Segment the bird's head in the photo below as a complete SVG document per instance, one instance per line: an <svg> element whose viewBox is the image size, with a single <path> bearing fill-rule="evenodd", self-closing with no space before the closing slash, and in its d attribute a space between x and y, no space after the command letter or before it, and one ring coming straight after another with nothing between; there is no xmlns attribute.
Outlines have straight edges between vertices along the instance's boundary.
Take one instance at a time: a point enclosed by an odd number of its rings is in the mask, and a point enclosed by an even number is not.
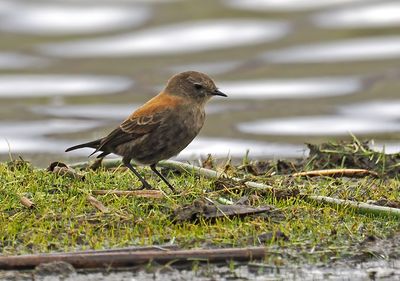
<svg viewBox="0 0 400 281"><path fill-rule="evenodd" d="M213 96L220 96L227 97L227 95L218 90L213 80L206 74L194 71L187 71L175 75L171 78L169 80L165 89L167 93L179 96L190 99L200 104L204 104Z"/></svg>

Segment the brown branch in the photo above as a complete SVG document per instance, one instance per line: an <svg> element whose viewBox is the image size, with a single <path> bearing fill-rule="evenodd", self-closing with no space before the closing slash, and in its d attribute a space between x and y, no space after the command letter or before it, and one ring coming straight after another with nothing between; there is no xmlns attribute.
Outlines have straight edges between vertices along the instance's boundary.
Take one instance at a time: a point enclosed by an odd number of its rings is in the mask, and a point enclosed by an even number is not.
<svg viewBox="0 0 400 281"><path fill-rule="evenodd" d="M96 252L80 254L67 253L22 255L16 256L0 256L0 269L31 269L42 263L47 263L57 261L63 261L71 264L76 268L95 268L114 267L131 266L145 264L153 261L162 264L173 262L187 262L195 260L205 260L211 262L217 262L233 260L241 261L245 261L257 259L263 259L266 255L266 249L263 247L252 247L248 248L233 248L211 249L176 250L164 251L157 250L135 251L107 252Z"/></svg>
<svg viewBox="0 0 400 281"><path fill-rule="evenodd" d="M308 177L319 176L340 177L350 177L371 176L378 177L378 175L376 172L364 169L328 169L324 170L317 170L302 172L300 172L292 174L293 177L308 176Z"/></svg>
<svg viewBox="0 0 400 281"><path fill-rule="evenodd" d="M161 191L157 190L134 190L130 191L114 190L94 190L93 189L92 194L97 195L107 195L112 194L118 196L134 196L138 197L155 198L162 198L165 196L164 195Z"/></svg>
<svg viewBox="0 0 400 281"><path fill-rule="evenodd" d="M104 206L101 202L94 197L90 195L89 196L88 194L87 199L90 203L90 204L96 208L100 211L104 213L108 213L109 212L108 208Z"/></svg>

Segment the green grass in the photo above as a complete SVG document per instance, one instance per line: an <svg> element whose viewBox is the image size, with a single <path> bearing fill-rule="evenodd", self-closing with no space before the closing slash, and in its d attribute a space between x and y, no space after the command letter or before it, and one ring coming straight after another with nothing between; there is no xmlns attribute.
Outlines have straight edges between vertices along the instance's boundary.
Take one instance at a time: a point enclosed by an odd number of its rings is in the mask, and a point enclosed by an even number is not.
<svg viewBox="0 0 400 281"><path fill-rule="evenodd" d="M125 169L102 169L95 171L84 171L85 179L81 180L60 176L44 170L33 169L28 165L11 166L0 162L0 254L15 254L109 248L129 246L158 245L172 242L182 248L205 247L238 247L266 245L274 256L285 257L293 260L324 261L357 255L360 242L371 236L386 238L400 230L398 218L364 215L358 214L351 210L306 202L297 197L278 199L267 193L241 187L217 189L214 181L188 174L169 173L169 178L177 190L176 194L171 194L166 186L152 175L149 169L138 169L144 174L151 184L165 191L167 196L161 199L122 197L111 195L96 196L111 212L102 214L86 200L92 190L103 189L127 190L141 186L135 177ZM294 179L284 175L256 176L248 175L232 166L228 174L249 178L282 189L299 189L301 193L361 201L386 199L395 200L400 196L399 181L395 179L375 179L367 177L359 179L339 178L298 178ZM215 201L221 197L235 201L245 195L250 197L252 206L274 205L280 212L269 217L257 216L222 218L211 221L202 219L195 222L174 223L171 217L175 208L205 197ZM26 196L35 203L35 208L29 209L20 203L20 196ZM271 233L273 238L260 242L257 238L264 233ZM287 236L287 240L274 238L279 232Z"/></svg>

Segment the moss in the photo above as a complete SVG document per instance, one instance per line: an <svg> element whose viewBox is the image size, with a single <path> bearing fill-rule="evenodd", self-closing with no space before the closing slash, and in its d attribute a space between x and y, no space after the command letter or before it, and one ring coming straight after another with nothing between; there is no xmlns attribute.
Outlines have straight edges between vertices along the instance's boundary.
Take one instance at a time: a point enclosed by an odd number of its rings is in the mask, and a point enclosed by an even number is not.
<svg viewBox="0 0 400 281"><path fill-rule="evenodd" d="M11 166L2 162L0 171L0 254L18 254L42 252L67 251L174 243L183 248L204 247L248 246L266 245L274 256L283 256L292 260L323 261L355 255L360 244L369 236L385 238L399 231L399 223L397 218L371 216L358 214L351 210L305 202L298 196L276 197L272 194L230 185L223 187L214 181L188 174L169 173L168 177L177 189L177 194L170 194L168 188L145 168L141 169L152 185L165 191L167 195L161 199L122 197L111 195L96 196L111 212L103 213L94 208L87 200L87 196L92 190L103 189L126 190L141 186L135 177L124 169L111 169L101 168L95 171L85 171L84 180L59 176L48 171L32 168L28 165ZM360 178L356 179L342 178L292 178L286 175L271 175L270 170L259 176L249 175L243 167L223 166L232 175L250 178L281 189L297 189L304 194L321 195L360 201L386 199L395 201L400 195L399 182L396 178L388 179ZM201 219L195 222L174 223L171 218L174 208L190 203L199 198L206 198L216 201L221 197L234 201L238 200L247 195L252 206L273 205L280 210L280 216L250 216L242 218L220 218L212 221ZM20 196L26 196L36 204L34 209L27 208L20 203Z"/></svg>

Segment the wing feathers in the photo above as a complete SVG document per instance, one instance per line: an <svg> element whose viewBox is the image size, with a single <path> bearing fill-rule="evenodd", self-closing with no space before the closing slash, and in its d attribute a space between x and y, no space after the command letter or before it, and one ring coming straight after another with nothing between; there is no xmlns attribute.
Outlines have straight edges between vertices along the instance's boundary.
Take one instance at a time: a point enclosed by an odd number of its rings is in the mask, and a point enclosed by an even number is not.
<svg viewBox="0 0 400 281"><path fill-rule="evenodd" d="M137 110L130 116L126 120L122 122L118 128L111 132L108 136L104 138L98 150L112 150L106 147L113 148L119 145L133 140L145 135L155 130L159 127L166 123L179 104L183 102L182 98L162 93L152 99Z"/></svg>

